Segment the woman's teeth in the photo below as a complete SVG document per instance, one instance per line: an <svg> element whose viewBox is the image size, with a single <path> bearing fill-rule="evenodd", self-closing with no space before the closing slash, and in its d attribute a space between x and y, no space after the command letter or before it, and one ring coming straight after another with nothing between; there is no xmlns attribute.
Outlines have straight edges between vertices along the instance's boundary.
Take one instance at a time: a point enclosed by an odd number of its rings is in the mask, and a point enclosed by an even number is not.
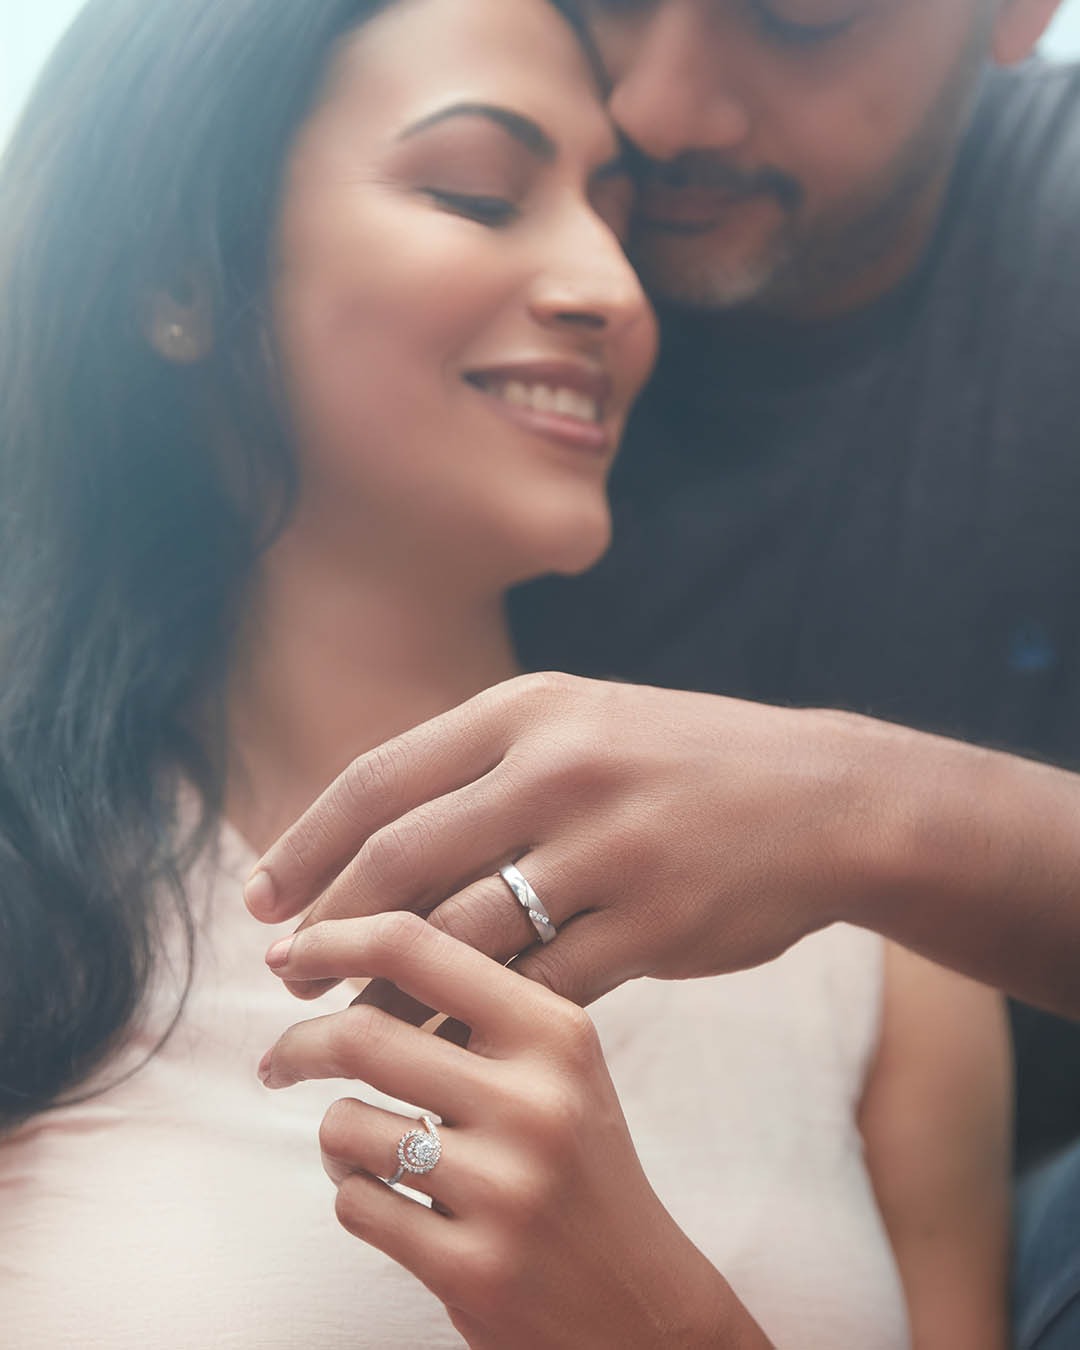
<svg viewBox="0 0 1080 1350"><path fill-rule="evenodd" d="M514 405L529 408L537 412L567 416L593 424L599 423L602 418L597 400L582 392L564 387L552 387L541 384L529 384L519 381L512 380L501 383L485 385L487 391Z"/></svg>

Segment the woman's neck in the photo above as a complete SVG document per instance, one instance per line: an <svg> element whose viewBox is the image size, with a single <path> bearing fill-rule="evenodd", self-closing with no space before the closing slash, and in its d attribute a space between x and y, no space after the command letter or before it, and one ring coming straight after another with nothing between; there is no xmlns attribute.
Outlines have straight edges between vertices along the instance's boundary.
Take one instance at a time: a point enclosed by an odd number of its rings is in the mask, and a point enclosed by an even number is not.
<svg viewBox="0 0 1080 1350"><path fill-rule="evenodd" d="M231 822L255 850L263 850L355 756L518 672L500 594L466 595L420 577L380 576L370 567L359 574L291 547L286 536L265 557L236 646L227 685L228 771L226 811Z"/></svg>

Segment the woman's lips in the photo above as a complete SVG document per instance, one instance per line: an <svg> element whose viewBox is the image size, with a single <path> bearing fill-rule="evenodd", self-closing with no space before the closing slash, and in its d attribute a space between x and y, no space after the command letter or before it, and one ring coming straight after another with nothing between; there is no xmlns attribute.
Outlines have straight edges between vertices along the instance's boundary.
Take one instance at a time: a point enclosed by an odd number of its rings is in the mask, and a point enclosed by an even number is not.
<svg viewBox="0 0 1080 1350"><path fill-rule="evenodd" d="M494 409L521 428L577 449L605 455L613 448L613 434L605 418L605 405L611 396L612 381L606 373L569 362L548 361L515 364L466 374L466 383L485 396Z"/></svg>
<svg viewBox="0 0 1080 1350"><path fill-rule="evenodd" d="M564 413L553 411L542 411L527 405L509 402L497 391L473 385L490 403L494 410L522 429L577 449L603 455L610 450L612 442L611 432L603 423L589 421Z"/></svg>

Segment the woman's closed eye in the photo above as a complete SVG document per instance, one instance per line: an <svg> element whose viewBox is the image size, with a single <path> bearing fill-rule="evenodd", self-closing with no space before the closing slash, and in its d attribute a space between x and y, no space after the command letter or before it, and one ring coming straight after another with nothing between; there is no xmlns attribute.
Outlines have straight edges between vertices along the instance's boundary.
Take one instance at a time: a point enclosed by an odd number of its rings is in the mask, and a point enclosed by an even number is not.
<svg viewBox="0 0 1080 1350"><path fill-rule="evenodd" d="M512 223L520 214L518 206L508 199L492 195L467 193L426 186L422 191L439 206L452 213L493 228L503 227Z"/></svg>

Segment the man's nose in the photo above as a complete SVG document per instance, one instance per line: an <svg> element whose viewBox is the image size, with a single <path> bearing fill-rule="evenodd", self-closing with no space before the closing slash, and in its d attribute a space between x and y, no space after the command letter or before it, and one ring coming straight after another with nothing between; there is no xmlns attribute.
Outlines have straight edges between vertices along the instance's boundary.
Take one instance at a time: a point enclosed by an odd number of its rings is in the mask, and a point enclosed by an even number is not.
<svg viewBox="0 0 1080 1350"><path fill-rule="evenodd" d="M609 108L622 133L644 154L657 161L670 161L687 151L714 151L729 153L743 146L752 128L751 110L737 82L738 54L730 48L716 13L703 0L664 0L637 30L633 42L622 51Z"/></svg>

